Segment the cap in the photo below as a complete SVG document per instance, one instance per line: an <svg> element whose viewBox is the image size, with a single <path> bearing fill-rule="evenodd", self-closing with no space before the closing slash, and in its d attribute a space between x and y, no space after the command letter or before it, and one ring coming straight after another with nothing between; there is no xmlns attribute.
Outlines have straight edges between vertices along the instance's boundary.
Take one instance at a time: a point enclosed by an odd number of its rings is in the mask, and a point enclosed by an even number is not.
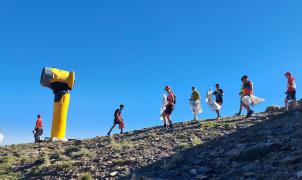
<svg viewBox="0 0 302 180"><path fill-rule="evenodd" d="M169 86L165 86L165 89L163 90L171 90L171 87Z"/></svg>
<svg viewBox="0 0 302 180"><path fill-rule="evenodd" d="M249 77L247 75L243 75L245 76L242 76L241 80L246 79Z"/></svg>
<svg viewBox="0 0 302 180"><path fill-rule="evenodd" d="M287 72L283 75L290 75L291 76L292 75L291 72Z"/></svg>

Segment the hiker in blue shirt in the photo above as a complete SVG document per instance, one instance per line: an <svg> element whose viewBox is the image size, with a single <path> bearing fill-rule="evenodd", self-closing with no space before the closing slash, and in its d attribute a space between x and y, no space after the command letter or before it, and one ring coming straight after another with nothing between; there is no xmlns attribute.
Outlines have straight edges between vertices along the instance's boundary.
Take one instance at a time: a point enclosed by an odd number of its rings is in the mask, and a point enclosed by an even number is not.
<svg viewBox="0 0 302 180"><path fill-rule="evenodd" d="M224 91L220 88L220 84L216 84L216 89L213 94L214 96L215 94L215 99L216 103L220 105L221 107L223 103L223 101ZM220 109L217 109L216 111L217 115L217 119L219 120L220 118L221 120Z"/></svg>

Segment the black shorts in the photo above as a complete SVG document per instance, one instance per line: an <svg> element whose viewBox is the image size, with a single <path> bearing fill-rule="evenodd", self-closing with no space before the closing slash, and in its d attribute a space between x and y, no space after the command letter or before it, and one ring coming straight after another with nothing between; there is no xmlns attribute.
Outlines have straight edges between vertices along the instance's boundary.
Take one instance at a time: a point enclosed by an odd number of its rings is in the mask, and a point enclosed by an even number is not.
<svg viewBox="0 0 302 180"><path fill-rule="evenodd" d="M118 119L114 119L114 124L120 124L120 121Z"/></svg>
<svg viewBox="0 0 302 180"><path fill-rule="evenodd" d="M289 100L296 100L296 91L289 91L288 90L286 99Z"/></svg>
<svg viewBox="0 0 302 180"><path fill-rule="evenodd" d="M222 105L223 103L223 101L217 101L215 102Z"/></svg>
<svg viewBox="0 0 302 180"><path fill-rule="evenodd" d="M173 110L173 105L167 105L165 111L166 114L171 115Z"/></svg>
<svg viewBox="0 0 302 180"><path fill-rule="evenodd" d="M34 133L38 136L41 136L43 133L43 129L39 128L37 128L35 129L36 133Z"/></svg>

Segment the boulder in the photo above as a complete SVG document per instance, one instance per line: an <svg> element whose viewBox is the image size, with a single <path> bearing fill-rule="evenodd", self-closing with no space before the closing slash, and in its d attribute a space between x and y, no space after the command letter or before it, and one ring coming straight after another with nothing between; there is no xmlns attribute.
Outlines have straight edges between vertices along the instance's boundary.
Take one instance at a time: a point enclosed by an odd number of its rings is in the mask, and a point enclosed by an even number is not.
<svg viewBox="0 0 302 180"><path fill-rule="evenodd" d="M282 110L282 107L281 106L273 105L271 106L269 106L267 107L265 112L269 113L274 112L278 112Z"/></svg>

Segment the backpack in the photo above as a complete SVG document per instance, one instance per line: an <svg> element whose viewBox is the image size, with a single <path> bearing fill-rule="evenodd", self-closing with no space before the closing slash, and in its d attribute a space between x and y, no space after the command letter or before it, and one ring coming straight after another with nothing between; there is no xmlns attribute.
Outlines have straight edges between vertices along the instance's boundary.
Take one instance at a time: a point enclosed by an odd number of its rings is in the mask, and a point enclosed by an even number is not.
<svg viewBox="0 0 302 180"><path fill-rule="evenodd" d="M116 109L114 113L114 118L116 118L119 114L120 116L120 109Z"/></svg>

